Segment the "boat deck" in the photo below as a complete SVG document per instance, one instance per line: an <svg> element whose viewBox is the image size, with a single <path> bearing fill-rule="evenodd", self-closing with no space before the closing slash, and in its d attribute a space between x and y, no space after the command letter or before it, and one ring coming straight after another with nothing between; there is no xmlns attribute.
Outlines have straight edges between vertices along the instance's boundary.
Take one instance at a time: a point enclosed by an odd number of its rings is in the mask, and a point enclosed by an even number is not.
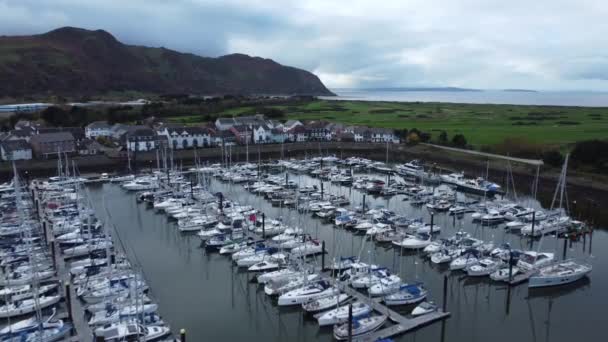
<svg viewBox="0 0 608 342"><path fill-rule="evenodd" d="M526 281L533 275L538 271L536 270L531 270L524 273L519 273L513 276L511 280L508 283L511 285L516 285L522 283Z"/></svg>
<svg viewBox="0 0 608 342"><path fill-rule="evenodd" d="M440 308L439 310L422 316L414 317L406 317L384 305L380 301L378 297L370 301L367 296L348 286L343 289L345 293L365 303L369 303L373 309L379 313L387 315L390 320L396 324L379 330L370 334L357 338L358 341L375 341L379 339L386 338L406 333L436 321L448 318L452 314L449 312L443 312Z"/></svg>

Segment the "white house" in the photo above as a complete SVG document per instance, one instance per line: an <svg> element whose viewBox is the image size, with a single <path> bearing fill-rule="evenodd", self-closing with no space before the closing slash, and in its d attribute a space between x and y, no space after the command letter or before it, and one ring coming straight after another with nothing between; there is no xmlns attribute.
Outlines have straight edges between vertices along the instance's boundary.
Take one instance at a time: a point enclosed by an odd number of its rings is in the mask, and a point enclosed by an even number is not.
<svg viewBox="0 0 608 342"><path fill-rule="evenodd" d="M287 120L283 125L283 129L286 133L287 132L291 130L297 126L303 126L303 124L298 120Z"/></svg>
<svg viewBox="0 0 608 342"><path fill-rule="evenodd" d="M308 133L306 128L302 125L297 125L287 132L287 137L290 142L304 142L308 140Z"/></svg>
<svg viewBox="0 0 608 342"><path fill-rule="evenodd" d="M270 143L271 141L271 129L265 125L259 125L253 128L253 141L255 144L259 144Z"/></svg>
<svg viewBox="0 0 608 342"><path fill-rule="evenodd" d="M371 133L370 140L377 143L384 142L389 142L394 143L396 139L397 140L394 135L393 130L384 128L372 128L370 129Z"/></svg>
<svg viewBox="0 0 608 342"><path fill-rule="evenodd" d="M85 127L85 137L90 139L94 139L101 136L104 137L111 137L113 134L112 126L105 121L96 121L91 123Z"/></svg>
<svg viewBox="0 0 608 342"><path fill-rule="evenodd" d="M167 138L164 136L160 136L155 133L152 129L146 128L142 128L125 134L127 145L127 149L130 151L151 151L159 148L162 144L166 144Z"/></svg>
<svg viewBox="0 0 608 342"><path fill-rule="evenodd" d="M185 126L183 127L166 127L162 130L157 132L158 135L167 137L169 147L173 149L183 149L201 147L208 147L214 144L211 137L211 133L208 129L200 127L189 127Z"/></svg>
<svg viewBox="0 0 608 342"><path fill-rule="evenodd" d="M219 131L223 131L228 130L237 124L234 118L217 118L215 122L215 126Z"/></svg>
<svg viewBox="0 0 608 342"><path fill-rule="evenodd" d="M32 150L30 145L25 140L21 139L22 140L6 140L0 144L0 153L3 161L20 160L32 160Z"/></svg>
<svg viewBox="0 0 608 342"><path fill-rule="evenodd" d="M270 132L270 138L271 142L276 143L282 143L286 141L287 139L287 133L286 133L281 129L283 128L272 128Z"/></svg>

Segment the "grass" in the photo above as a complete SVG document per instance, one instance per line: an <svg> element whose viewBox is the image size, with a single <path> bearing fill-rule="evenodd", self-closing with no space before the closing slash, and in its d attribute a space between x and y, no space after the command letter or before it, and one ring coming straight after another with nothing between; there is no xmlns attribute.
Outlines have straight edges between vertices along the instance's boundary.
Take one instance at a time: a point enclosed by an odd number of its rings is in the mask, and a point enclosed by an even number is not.
<svg viewBox="0 0 608 342"><path fill-rule="evenodd" d="M286 119L313 120L322 120L374 127L417 129L430 132L435 140L443 129L447 132L449 138L456 134L464 134L469 144L478 147L501 143L507 138L522 138L535 143L562 146L582 140L608 138L608 108L503 105L483 104L427 103L414 102L409 103L318 100L296 105L276 106L286 111ZM251 111L252 107L241 107L221 113L220 116L232 116Z"/></svg>

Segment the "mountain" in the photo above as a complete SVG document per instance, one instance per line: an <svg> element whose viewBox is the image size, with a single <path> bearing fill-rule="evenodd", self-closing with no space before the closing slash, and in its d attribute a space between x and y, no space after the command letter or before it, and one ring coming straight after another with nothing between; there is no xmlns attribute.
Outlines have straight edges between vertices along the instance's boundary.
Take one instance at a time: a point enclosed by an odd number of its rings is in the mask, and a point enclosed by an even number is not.
<svg viewBox="0 0 608 342"><path fill-rule="evenodd" d="M114 91L135 91L157 93L236 94L333 95L314 74L304 70L278 64L272 60L240 54L234 54L213 58L199 56L167 49L127 45L120 42L107 31L64 27L40 35L24 36L0 36L0 95L17 96L34 94L81 95L91 95Z"/></svg>

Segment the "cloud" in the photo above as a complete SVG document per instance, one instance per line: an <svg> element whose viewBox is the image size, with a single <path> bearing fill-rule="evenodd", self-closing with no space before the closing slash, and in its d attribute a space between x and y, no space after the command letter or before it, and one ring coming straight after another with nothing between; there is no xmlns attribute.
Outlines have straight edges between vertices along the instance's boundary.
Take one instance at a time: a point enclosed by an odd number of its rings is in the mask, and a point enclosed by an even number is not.
<svg viewBox="0 0 608 342"><path fill-rule="evenodd" d="M294 0L174 0L170 1L154 0L0 0L0 34L12 35L41 33L65 25L107 30L125 43L164 47L207 56L216 56L237 52L271 58L281 63L313 71L330 87L421 86L456 86L478 88L591 89L608 91L608 59L601 50L608 32L608 3L591 0L571 1L567 0L507 1L468 0L454 1L424 0L345 1L317 0L298 1Z"/></svg>

